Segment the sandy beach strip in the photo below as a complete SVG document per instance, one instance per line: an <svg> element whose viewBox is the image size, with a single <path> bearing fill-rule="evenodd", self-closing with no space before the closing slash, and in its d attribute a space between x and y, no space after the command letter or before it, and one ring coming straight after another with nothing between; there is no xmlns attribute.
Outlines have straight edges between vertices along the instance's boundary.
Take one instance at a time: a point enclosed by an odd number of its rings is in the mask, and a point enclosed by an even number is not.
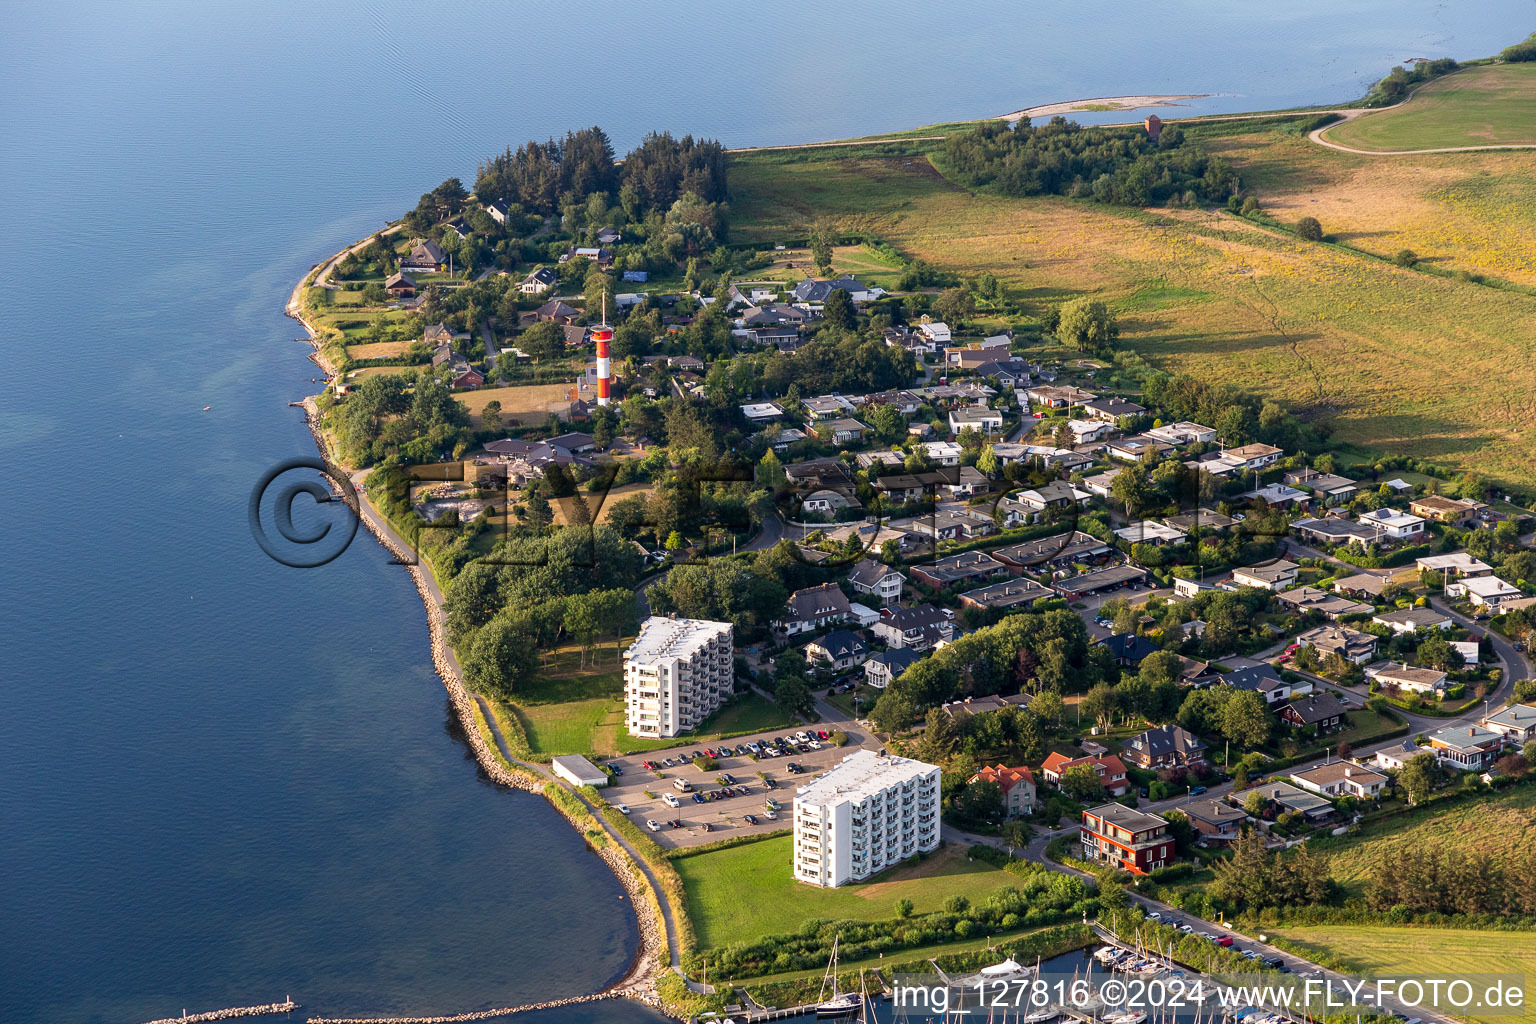
<svg viewBox="0 0 1536 1024"><path fill-rule="evenodd" d="M1035 106L1002 115L998 119L1017 122L1021 117L1040 118L1076 113L1128 111L1146 107L1176 106L1180 101L1205 98L1215 94L1180 94L1176 95L1137 95L1081 99Z"/></svg>

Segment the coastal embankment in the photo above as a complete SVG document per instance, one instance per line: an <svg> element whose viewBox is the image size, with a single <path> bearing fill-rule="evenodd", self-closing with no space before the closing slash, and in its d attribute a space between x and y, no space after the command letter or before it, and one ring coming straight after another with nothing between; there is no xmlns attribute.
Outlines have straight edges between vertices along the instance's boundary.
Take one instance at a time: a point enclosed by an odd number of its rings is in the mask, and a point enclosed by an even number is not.
<svg viewBox="0 0 1536 1024"><path fill-rule="evenodd" d="M469 1012L457 1015L385 1018L335 1018L313 1017L308 1019L306 1024L455 1024L504 1017L526 1012L545 1010L615 998L622 994L614 991L606 991L601 993L566 998L511 1007Z"/></svg>
<svg viewBox="0 0 1536 1024"><path fill-rule="evenodd" d="M298 1004L286 998L284 1002L251 1006L229 1008L193 1014L185 1014L172 1018L163 1018L148 1022L145 1024L195 1024L292 1012L298 1008Z"/></svg>
<svg viewBox="0 0 1536 1024"><path fill-rule="evenodd" d="M522 1011L619 996L632 998L665 1011L653 985L656 972L670 964L678 965L678 952L670 950L662 903L667 895L648 882L643 869L626 851L621 836L576 793L548 775L544 767L503 757L482 730L476 704L465 685L459 661L446 639L444 596L436 581L411 548L369 500L365 490L357 489L354 512L378 541L411 576L426 611L431 655L464 737L484 775L502 786L541 795L579 831L589 837L589 846L602 858L627 892L634 907L642 943L626 974L600 992L529 1006L475 1012L470 1015L388 1019L394 1024L404 1021L452 1021L485 1019ZM296 285L285 312L303 325L318 353L320 335L303 313L303 292L313 278L343 257L353 246L320 265ZM302 403L316 446L326 460L333 460L312 398ZM550 787L561 788L563 799L550 792ZM592 842L593 833L602 835L603 842Z"/></svg>

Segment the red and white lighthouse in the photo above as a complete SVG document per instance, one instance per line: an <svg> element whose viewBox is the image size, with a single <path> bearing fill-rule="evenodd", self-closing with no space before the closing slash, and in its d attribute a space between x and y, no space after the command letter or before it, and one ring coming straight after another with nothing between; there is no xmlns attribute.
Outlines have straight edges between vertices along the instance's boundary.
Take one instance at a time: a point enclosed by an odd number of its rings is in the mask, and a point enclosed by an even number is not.
<svg viewBox="0 0 1536 1024"><path fill-rule="evenodd" d="M608 406L610 399L610 345L613 335L613 329L606 324L606 309L604 309L603 321L601 325L590 328L596 351L596 390L598 406ZM602 302L606 308L606 294Z"/></svg>

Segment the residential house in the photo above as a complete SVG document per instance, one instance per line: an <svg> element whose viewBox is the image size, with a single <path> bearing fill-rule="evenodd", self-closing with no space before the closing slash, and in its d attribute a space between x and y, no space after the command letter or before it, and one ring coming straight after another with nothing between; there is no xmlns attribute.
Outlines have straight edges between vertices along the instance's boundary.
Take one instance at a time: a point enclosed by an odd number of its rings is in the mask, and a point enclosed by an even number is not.
<svg viewBox="0 0 1536 1024"><path fill-rule="evenodd" d="M1479 511L1488 508L1486 504L1474 500L1449 498L1439 495L1427 495L1410 501L1409 508L1412 513L1425 519L1460 527L1464 527L1476 521Z"/></svg>
<svg viewBox="0 0 1536 1024"><path fill-rule="evenodd" d="M435 240L412 240L409 253L400 261L400 271L409 272L437 273L448 269L449 256Z"/></svg>
<svg viewBox="0 0 1536 1024"><path fill-rule="evenodd" d="M1445 593L1448 597L1457 598L1465 597L1474 607L1496 609L1503 603L1524 596L1518 588L1495 576L1487 575L1456 580L1445 587Z"/></svg>
<svg viewBox="0 0 1536 1024"><path fill-rule="evenodd" d="M1085 860L1107 863L1126 870L1135 875L1145 875L1172 862L1174 855L1174 842L1164 818L1116 803L1109 803L1083 811L1080 832L1082 855Z"/></svg>
<svg viewBox="0 0 1536 1024"><path fill-rule="evenodd" d="M1131 738L1122 749L1121 757L1135 767L1148 770L1176 767L1186 767L1205 763L1207 744L1197 736L1177 725L1166 725L1143 732Z"/></svg>
<svg viewBox="0 0 1536 1024"><path fill-rule="evenodd" d="M1084 413L1090 417L1114 423L1125 417L1144 415L1146 408L1119 397L1108 397L1085 402L1083 406Z"/></svg>
<svg viewBox="0 0 1536 1024"><path fill-rule="evenodd" d="M1362 665L1372 660L1376 651L1377 637L1339 625L1318 627L1301 633L1295 638L1299 645L1313 647L1321 660L1336 654L1352 663Z"/></svg>
<svg viewBox="0 0 1536 1024"><path fill-rule="evenodd" d="M946 479L942 485L952 499L968 498L990 490L991 483L987 476L973 466L961 466L943 470L938 474Z"/></svg>
<svg viewBox="0 0 1536 1024"><path fill-rule="evenodd" d="M1503 741L1503 735L1499 732L1475 726L1446 726L1428 735L1430 750L1442 764L1462 771L1483 771L1490 767L1497 758Z"/></svg>
<svg viewBox="0 0 1536 1024"><path fill-rule="evenodd" d="M1228 459L1238 462L1244 470L1251 471L1262 469L1274 464L1283 453L1282 449L1260 443L1255 443L1234 448L1224 449L1220 454Z"/></svg>
<svg viewBox="0 0 1536 1024"><path fill-rule="evenodd" d="M1325 690L1303 698L1294 698L1278 707L1277 714L1282 720L1298 728L1313 727L1320 735L1332 732L1347 726L1346 708L1332 692Z"/></svg>
<svg viewBox="0 0 1536 1024"><path fill-rule="evenodd" d="M1104 450L1109 457L1126 462L1142 462L1150 452L1157 462L1176 451L1172 445L1144 434L1140 434L1121 438L1107 443Z"/></svg>
<svg viewBox="0 0 1536 1024"><path fill-rule="evenodd" d="M1316 794L1306 792L1285 782L1271 782L1256 786L1249 790L1228 795L1228 800L1234 802L1245 802L1251 792L1257 792L1266 802L1275 804L1281 811L1301 814L1307 823L1314 825L1326 822L1334 816L1335 810L1331 802Z"/></svg>
<svg viewBox="0 0 1536 1024"><path fill-rule="evenodd" d="M1425 530L1425 520L1419 516L1384 507L1360 515L1360 522L1378 532L1378 537L1397 541L1411 539L1422 535Z"/></svg>
<svg viewBox="0 0 1536 1024"><path fill-rule="evenodd" d="M1050 589L1027 579L1011 579L959 594L959 600L962 606L986 610L1009 611L1032 606L1035 601L1056 596Z"/></svg>
<svg viewBox="0 0 1536 1024"><path fill-rule="evenodd" d="M1419 572L1429 571L1442 573L1447 579L1451 577L1474 577L1490 575L1494 567L1464 551L1450 554L1427 556L1416 559L1415 567Z"/></svg>
<svg viewBox="0 0 1536 1024"><path fill-rule="evenodd" d="M614 245L621 241L622 237L621 232L611 226L604 226L597 231L595 239L599 244L605 246Z"/></svg>
<svg viewBox="0 0 1536 1024"><path fill-rule="evenodd" d="M1310 492L1314 498L1326 506L1340 504L1352 500L1358 492L1358 486L1354 480L1335 474L1325 474L1309 468L1290 472L1285 477L1285 483Z"/></svg>
<svg viewBox="0 0 1536 1024"><path fill-rule="evenodd" d="M812 420L828 420L842 418L855 411L855 407L850 400L840 395L824 395L804 399L803 402Z"/></svg>
<svg viewBox="0 0 1536 1024"><path fill-rule="evenodd" d="M389 276L386 280L384 285L386 293L392 297L414 297L417 287L415 279L410 275L402 271Z"/></svg>
<svg viewBox="0 0 1536 1024"><path fill-rule="evenodd" d="M964 451L960 444L950 441L922 442L929 458L936 466L958 466Z"/></svg>
<svg viewBox="0 0 1536 1024"><path fill-rule="evenodd" d="M1330 798L1347 796L1363 799L1377 799L1388 780L1387 776L1370 768L1347 761L1337 761L1318 766L1304 771L1293 772L1290 778L1298 786L1307 791Z"/></svg>
<svg viewBox="0 0 1536 1024"><path fill-rule="evenodd" d="M1336 622L1346 616L1368 616L1373 610L1372 606L1316 588L1316 586L1296 586L1295 590L1288 590L1275 595L1275 599L1303 614L1315 612L1331 622Z"/></svg>
<svg viewBox="0 0 1536 1024"><path fill-rule="evenodd" d="M941 642L953 640L954 626L950 613L925 603L909 607L891 606L881 609L880 618L871 628L875 635L885 641L889 647L899 649L926 650Z"/></svg>
<svg viewBox="0 0 1536 1024"><path fill-rule="evenodd" d="M1029 383L1033 376L1031 364L1024 360L1011 359L999 360L987 353L983 353L989 355L988 360L977 365L973 369L978 376L995 379L1001 387L1012 390Z"/></svg>
<svg viewBox="0 0 1536 1024"><path fill-rule="evenodd" d="M918 331L928 339L936 347L949 345L952 340L952 333L948 325L943 322L931 322L917 325Z"/></svg>
<svg viewBox="0 0 1536 1024"><path fill-rule="evenodd" d="M1207 845L1227 845L1239 838L1241 825L1247 818L1246 813L1241 809L1216 799L1209 799L1179 806L1178 810L1187 817L1199 835L1197 842Z"/></svg>
<svg viewBox="0 0 1536 1024"><path fill-rule="evenodd" d="M614 261L612 251L604 247L592 246L568 246L564 253L560 255L558 262L564 264L576 259L585 259L600 268L612 268Z"/></svg>
<svg viewBox="0 0 1536 1024"><path fill-rule="evenodd" d="M825 430L830 433L834 444L843 445L861 442L869 428L858 420L850 418L838 418L821 422L817 426L818 431Z"/></svg>
<svg viewBox="0 0 1536 1024"><path fill-rule="evenodd" d="M913 579L935 589L943 589L959 583L972 583L994 577L1007 571L1007 566L983 551L968 551L941 558L931 563L915 566L909 570Z"/></svg>
<svg viewBox="0 0 1536 1024"><path fill-rule="evenodd" d="M497 224L505 224L510 207L508 203L504 201L498 200L484 205L483 209Z"/></svg>
<svg viewBox="0 0 1536 1024"><path fill-rule="evenodd" d="M839 519L838 514L845 510L859 507L856 500L838 491L827 489L819 489L805 496L801 501L801 512L809 514L829 514Z"/></svg>
<svg viewBox="0 0 1536 1024"><path fill-rule="evenodd" d="M1070 419L1067 424L1075 444L1089 444L1099 442L1108 437L1115 429L1113 425L1101 420L1079 419Z"/></svg>
<svg viewBox="0 0 1536 1024"><path fill-rule="evenodd" d="M1400 609L1375 615L1371 618L1371 622L1387 626L1397 634L1410 634L1425 628L1438 628L1442 630L1453 629L1454 623L1450 616L1431 607Z"/></svg>
<svg viewBox="0 0 1536 1024"><path fill-rule="evenodd" d="M865 557L850 570L849 581L855 591L874 597L879 605L890 605L898 603L902 595L905 578L900 572L873 559Z"/></svg>
<svg viewBox="0 0 1536 1024"><path fill-rule="evenodd" d="M818 629L827 625L846 621L851 613L848 599L836 584L828 583L795 591L788 599L785 613L774 625L780 632L790 636Z"/></svg>
<svg viewBox="0 0 1536 1024"><path fill-rule="evenodd" d="M1000 411L985 408L967 407L951 410L947 416L951 432L957 434L968 428L979 433L990 434L1002 432L1005 419Z"/></svg>
<svg viewBox="0 0 1536 1024"><path fill-rule="evenodd" d="M1265 699L1267 705L1273 708L1291 698L1293 689L1291 684L1280 678L1273 666L1267 663L1262 663L1258 665L1239 669L1221 676L1221 682L1236 689L1256 692Z"/></svg>
<svg viewBox="0 0 1536 1024"><path fill-rule="evenodd" d="M808 663L815 667L827 668L835 672L844 670L862 664L869 655L869 646L853 632L845 629L837 629L807 643L803 649Z"/></svg>
<svg viewBox="0 0 1536 1024"><path fill-rule="evenodd" d="M1381 599L1391 584L1390 577L1368 573L1361 573L1337 579L1332 583L1332 589L1337 593L1358 597L1368 596Z"/></svg>
<svg viewBox="0 0 1536 1024"><path fill-rule="evenodd" d="M1082 531L1072 530L1061 533L1004 547L992 552L993 556L1018 570L1028 569L1036 571L1057 569L1078 562L1098 561L1108 555L1111 549L1108 544Z"/></svg>
<svg viewBox="0 0 1536 1024"><path fill-rule="evenodd" d="M1010 818L1028 815L1034 813L1037 791L1033 772L1027 765L1015 768L999 764L993 767L983 767L968 779L968 784L987 782L996 784L1002 793L1005 816Z"/></svg>
<svg viewBox="0 0 1536 1024"><path fill-rule="evenodd" d="M877 286L863 284L849 274L833 280L806 278L791 291L796 302L808 304L824 304L833 290L841 290L847 292L852 301L860 303L873 301L887 294L885 290Z"/></svg>
<svg viewBox="0 0 1536 1024"><path fill-rule="evenodd" d="M1000 503L1006 516L1014 520L1010 526L1025 522L1043 520L1050 510L1068 509L1074 505L1085 506L1091 499L1091 495L1076 489L1070 482L1060 479L1055 479L1037 487L1016 492Z"/></svg>
<svg viewBox="0 0 1536 1024"><path fill-rule="evenodd" d="M1126 767L1118 756L1106 754L1089 754L1085 756L1074 758L1059 752L1052 752L1042 764L1042 775L1046 781L1059 785L1062 774L1074 767L1086 765L1095 773L1108 795L1117 798L1130 790L1130 784Z"/></svg>
<svg viewBox="0 0 1536 1024"><path fill-rule="evenodd" d="M1536 705L1516 704L1484 719L1480 724L1486 729L1499 733L1507 744L1521 746L1536 738Z"/></svg>
<svg viewBox="0 0 1536 1024"><path fill-rule="evenodd" d="M574 325L582 314L579 310L560 300L552 300L534 310L534 319L539 322L550 322L565 325Z"/></svg>
<svg viewBox="0 0 1536 1024"><path fill-rule="evenodd" d="M1399 770L1411 759L1421 753L1426 752L1426 748L1421 748L1411 739L1404 739L1385 748L1377 750L1370 761L1376 768Z"/></svg>
<svg viewBox="0 0 1536 1024"><path fill-rule="evenodd" d="M793 464L783 467L787 478L795 486L802 489L820 487L852 491L853 479L845 463L836 458L824 457Z"/></svg>
<svg viewBox="0 0 1536 1024"><path fill-rule="evenodd" d="M1132 633L1119 633L1108 637L1101 642L1112 654L1117 664L1123 667L1134 667L1151 654L1159 650L1158 646L1146 637Z"/></svg>
<svg viewBox="0 0 1536 1024"><path fill-rule="evenodd" d="M754 424L760 425L783 418L785 414L784 410L778 404L769 402L744 404L740 406L743 416Z"/></svg>
<svg viewBox="0 0 1536 1024"><path fill-rule="evenodd" d="M910 666L920 660L923 656L919 651L909 648L897 648L872 654L864 663L865 681L868 685L877 689L884 689Z"/></svg>
<svg viewBox="0 0 1536 1024"><path fill-rule="evenodd" d="M1281 591L1295 583L1300 565L1280 558L1269 563L1232 570L1232 580L1236 585L1257 588L1276 592Z"/></svg>
<svg viewBox="0 0 1536 1024"><path fill-rule="evenodd" d="M1201 444L1214 442L1217 438L1217 432L1212 428L1188 421L1181 421L1152 428L1145 433L1149 436L1176 446L1199 443Z"/></svg>
<svg viewBox="0 0 1536 1024"><path fill-rule="evenodd" d="M1123 467L1114 467L1092 476L1085 477L1083 481L1083 489L1094 495L1109 500L1113 498L1113 480L1123 471Z"/></svg>
<svg viewBox="0 0 1536 1024"><path fill-rule="evenodd" d="M1361 548L1381 540L1381 531L1374 526L1355 521L1343 515L1334 515L1321 518L1302 518L1291 523L1291 528L1305 541L1312 543L1338 546L1351 545Z"/></svg>
<svg viewBox="0 0 1536 1024"><path fill-rule="evenodd" d="M934 492L944 483L944 477L937 473L931 472L916 474L895 473L881 476L871 484L874 489L886 495L890 501L899 504L909 504L934 497Z"/></svg>
<svg viewBox="0 0 1536 1024"><path fill-rule="evenodd" d="M1162 521L1168 526L1190 534L1198 529L1203 533L1222 532L1235 526L1238 521L1233 517L1224 515L1210 508L1199 507L1193 512L1164 517Z"/></svg>
<svg viewBox="0 0 1536 1024"><path fill-rule="evenodd" d="M1144 581L1148 575L1146 570L1134 565L1122 564L1092 571L1055 582L1052 586L1061 596L1070 600L1076 600L1086 595L1134 585Z"/></svg>
<svg viewBox="0 0 1536 1024"><path fill-rule="evenodd" d="M1031 403L1052 408L1070 408L1094 401L1097 395L1074 386L1043 385L1028 389L1026 395Z"/></svg>
<svg viewBox="0 0 1536 1024"><path fill-rule="evenodd" d="M1135 544L1147 544L1157 546L1180 543L1187 538L1183 531L1152 520L1142 520L1114 530L1115 535L1128 543Z"/></svg>
<svg viewBox="0 0 1536 1024"><path fill-rule="evenodd" d="M1261 501L1271 508L1285 508L1304 505L1312 500L1308 492L1277 483L1272 483L1259 488L1242 493L1240 497L1249 501Z"/></svg>
<svg viewBox="0 0 1536 1024"><path fill-rule="evenodd" d="M1403 690L1426 694L1437 694L1447 689L1447 676L1445 672L1435 669L1385 662L1367 666L1365 673L1368 678L1376 681L1381 688Z"/></svg>

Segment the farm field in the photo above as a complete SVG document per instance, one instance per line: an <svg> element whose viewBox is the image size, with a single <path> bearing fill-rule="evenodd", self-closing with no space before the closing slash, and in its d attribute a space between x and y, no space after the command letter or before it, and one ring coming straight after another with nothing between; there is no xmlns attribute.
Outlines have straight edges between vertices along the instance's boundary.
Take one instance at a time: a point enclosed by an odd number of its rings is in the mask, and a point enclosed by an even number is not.
<svg viewBox="0 0 1536 1024"><path fill-rule="evenodd" d="M1509 145L1536 145L1536 119L1530 114L1536 102L1536 64L1514 63L1470 68L1422 85L1405 103L1392 108L1363 115L1328 129L1324 136L1329 141L1359 149L1385 151L1464 146Z"/></svg>
<svg viewBox="0 0 1536 1024"><path fill-rule="evenodd" d="M1339 442L1355 445L1364 454L1394 452L1429 459L1512 483L1536 483L1536 462L1529 454L1536 436L1536 362L1529 358L1529 324L1536 308L1530 296L1406 270L1340 248L1309 243L1218 211L1140 211L1057 198L1015 198L965 191L946 182L928 161L918 158L777 161L761 155L732 162L733 233L765 242L806 232L813 224L874 235L908 254L970 278L988 269L1038 311L1084 292L1102 297L1121 313L1122 343L1158 365L1278 398L1301 412L1331 416Z"/></svg>
<svg viewBox="0 0 1536 1024"><path fill-rule="evenodd" d="M354 360L364 360L384 358L392 358L405 355L414 343L410 341L385 342L354 344L347 346L347 355Z"/></svg>
<svg viewBox="0 0 1536 1024"><path fill-rule="evenodd" d="M1314 951L1325 951L1348 961L1356 971L1386 976L1458 978L1476 974L1522 974L1529 978L1536 972L1536 936L1530 933L1413 927L1365 926L1329 926L1284 926L1265 930L1269 933ZM1515 1016L1467 1015L1464 1020L1489 1024L1515 1020Z"/></svg>
<svg viewBox="0 0 1536 1024"><path fill-rule="evenodd" d="M975 902L1018 880L1006 871L980 861L968 861L964 846L952 845L940 849L917 865L894 868L865 883L826 890L793 881L791 871L792 835L746 844L673 860L687 893L687 909L703 948L751 941L765 935L795 931L806 920L884 920L895 916L895 900L910 897L918 914L940 910L945 899L962 894Z"/></svg>
<svg viewBox="0 0 1536 1024"><path fill-rule="evenodd" d="M1380 854L1389 846L1435 846L1476 849L1496 854L1528 846L1536 840L1536 793L1527 785L1446 808L1433 805L1420 811L1405 812L1368 825L1355 835L1313 840L1312 852L1329 856L1330 873L1354 895L1361 893Z"/></svg>
<svg viewBox="0 0 1536 1024"><path fill-rule="evenodd" d="M1318 219L1324 231L1349 246L1388 258L1405 247L1436 268L1474 273L1527 286L1536 286L1536 151L1518 151L1420 155L1412 157L1369 157L1326 149L1292 133L1264 132L1214 138L1207 145L1232 161L1265 210L1285 224L1309 215Z"/></svg>

